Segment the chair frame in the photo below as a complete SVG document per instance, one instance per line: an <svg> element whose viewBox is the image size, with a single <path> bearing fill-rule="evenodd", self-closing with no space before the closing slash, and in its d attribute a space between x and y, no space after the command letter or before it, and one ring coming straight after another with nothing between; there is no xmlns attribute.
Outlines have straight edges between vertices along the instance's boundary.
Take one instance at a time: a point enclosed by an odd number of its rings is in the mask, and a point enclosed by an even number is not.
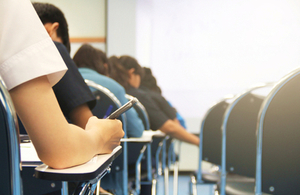
<svg viewBox="0 0 300 195"><path fill-rule="evenodd" d="M221 178L220 193L221 195L225 195L226 194L225 190L226 184L226 177L227 173L226 168L226 140L227 124L230 114L233 109L238 102L244 97L248 94L257 89L275 85L272 83L262 83L247 90L236 96L235 97L234 99L227 108L224 115L223 122L221 127L222 133L222 148L221 167Z"/></svg>
<svg viewBox="0 0 300 195"><path fill-rule="evenodd" d="M0 78L1 102L4 108L5 108L6 122L8 127L7 131L8 137L8 144L10 155L10 173L11 181L10 185L12 195L21 195L22 193L22 181L21 177L20 172L21 163L20 163L19 134L17 119L15 110L12 101L4 83L1 77Z"/></svg>

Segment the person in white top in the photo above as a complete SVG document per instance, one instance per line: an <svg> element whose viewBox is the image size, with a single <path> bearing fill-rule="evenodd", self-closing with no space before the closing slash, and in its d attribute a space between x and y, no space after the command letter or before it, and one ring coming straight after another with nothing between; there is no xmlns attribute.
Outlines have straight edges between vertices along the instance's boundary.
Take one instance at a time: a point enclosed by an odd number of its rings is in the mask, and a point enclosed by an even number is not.
<svg viewBox="0 0 300 195"><path fill-rule="evenodd" d="M91 117L88 122L85 129L69 124L63 115L53 92L52 87L63 75L66 71L66 67L51 39L39 19L29 0L0 0L0 74L8 89L14 104L15 108L33 143L40 159L46 164L54 168L64 168L84 163L91 159L94 155L104 153L110 153L114 148L120 144L120 140L124 135L121 122L117 120L108 120Z"/></svg>

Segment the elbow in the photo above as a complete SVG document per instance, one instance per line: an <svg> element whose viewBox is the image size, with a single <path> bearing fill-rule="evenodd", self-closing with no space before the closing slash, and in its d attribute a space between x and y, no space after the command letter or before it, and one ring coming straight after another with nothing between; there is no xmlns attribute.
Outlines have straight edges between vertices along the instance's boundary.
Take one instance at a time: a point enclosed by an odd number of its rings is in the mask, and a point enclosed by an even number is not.
<svg viewBox="0 0 300 195"><path fill-rule="evenodd" d="M176 126L175 122L171 120L167 120L161 127L160 130L166 134L171 136L175 134L176 132L177 127Z"/></svg>
<svg viewBox="0 0 300 195"><path fill-rule="evenodd" d="M47 152L38 152L38 156L43 163L54 169L63 169L67 168L80 164L84 163L82 162L76 161L76 154L73 153L73 155L64 153L54 152L55 153Z"/></svg>

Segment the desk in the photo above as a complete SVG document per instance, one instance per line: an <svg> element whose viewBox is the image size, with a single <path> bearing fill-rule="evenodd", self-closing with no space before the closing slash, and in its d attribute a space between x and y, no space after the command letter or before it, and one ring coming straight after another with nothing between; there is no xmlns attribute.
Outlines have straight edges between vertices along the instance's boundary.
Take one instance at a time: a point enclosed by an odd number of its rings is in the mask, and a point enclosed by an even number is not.
<svg viewBox="0 0 300 195"><path fill-rule="evenodd" d="M81 165L76 166L64 169L53 169L42 163L38 157L35 149L32 143L21 143L20 146L21 157L22 167L35 167L35 178L56 181L84 181L97 180L104 176L113 160L122 153L122 149L121 145L115 148L112 153L108 154L96 155L89 161ZM65 190L63 194L69 194Z"/></svg>
<svg viewBox="0 0 300 195"><path fill-rule="evenodd" d="M91 160L81 165L76 166L64 169L55 169L48 167L48 165L43 164L38 157L34 147L32 143L22 143L20 149L21 147L21 158L22 166L37 166L36 171L36 177L42 179L52 180L69 181L75 181L74 178L77 181L93 179L101 172L105 170L112 162L122 151L122 147L120 145L114 149L112 153L108 154L103 154L94 156Z"/></svg>

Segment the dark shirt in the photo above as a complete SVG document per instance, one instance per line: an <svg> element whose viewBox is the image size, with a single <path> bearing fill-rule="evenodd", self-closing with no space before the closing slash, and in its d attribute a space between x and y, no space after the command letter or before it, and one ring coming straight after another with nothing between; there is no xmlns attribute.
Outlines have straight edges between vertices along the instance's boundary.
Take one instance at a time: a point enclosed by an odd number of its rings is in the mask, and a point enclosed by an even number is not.
<svg viewBox="0 0 300 195"><path fill-rule="evenodd" d="M159 107L151 97L151 96L144 91L143 90L131 87L129 87L126 91L128 94L133 96L137 98L145 108L148 114L150 122L150 128L153 130L158 130L166 121L170 119Z"/></svg>
<svg viewBox="0 0 300 195"><path fill-rule="evenodd" d="M166 99L160 94L149 89L143 86L140 86L139 90L140 89L147 93L157 105L168 117L168 118L172 120L176 118L176 110L172 107L170 105Z"/></svg>
<svg viewBox="0 0 300 195"><path fill-rule="evenodd" d="M53 86L53 89L59 104L63 113L67 119L69 119L69 115L72 110L77 107L85 103L92 109L96 105L96 101L91 91L84 81L84 80L79 72L77 67L71 58L66 48L62 43L54 42L66 65L67 65L68 69L66 73L63 77L57 84Z"/></svg>

